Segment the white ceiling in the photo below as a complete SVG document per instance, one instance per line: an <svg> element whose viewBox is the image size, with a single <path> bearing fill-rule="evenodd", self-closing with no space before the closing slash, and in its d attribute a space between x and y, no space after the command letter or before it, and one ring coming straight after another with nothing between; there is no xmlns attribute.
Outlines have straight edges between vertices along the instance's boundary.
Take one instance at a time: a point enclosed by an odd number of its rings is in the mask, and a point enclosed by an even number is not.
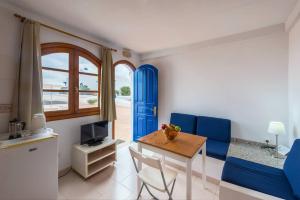
<svg viewBox="0 0 300 200"><path fill-rule="evenodd" d="M136 52L143 53L190 44L252 30L281 23L286 20L297 0L5 0L8 2L29 11L71 26L94 36L100 37L136 51Z"/></svg>

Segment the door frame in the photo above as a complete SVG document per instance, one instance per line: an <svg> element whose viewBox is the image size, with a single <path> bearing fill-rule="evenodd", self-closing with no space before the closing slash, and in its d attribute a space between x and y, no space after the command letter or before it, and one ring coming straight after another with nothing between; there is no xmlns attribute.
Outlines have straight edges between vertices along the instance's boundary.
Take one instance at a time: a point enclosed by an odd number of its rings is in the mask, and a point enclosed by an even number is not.
<svg viewBox="0 0 300 200"><path fill-rule="evenodd" d="M135 68L134 64L127 60L120 60L116 61L113 65L113 69L115 70L115 67L119 64L125 64L131 68L131 69L133 73L136 69L136 66ZM113 120L112 125L112 139L115 139L115 120Z"/></svg>

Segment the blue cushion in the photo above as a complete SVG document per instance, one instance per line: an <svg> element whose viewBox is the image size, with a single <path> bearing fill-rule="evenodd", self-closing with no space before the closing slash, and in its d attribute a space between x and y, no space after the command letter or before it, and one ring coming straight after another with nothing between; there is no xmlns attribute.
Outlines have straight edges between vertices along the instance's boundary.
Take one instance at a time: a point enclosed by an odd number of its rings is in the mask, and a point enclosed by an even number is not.
<svg viewBox="0 0 300 200"><path fill-rule="evenodd" d="M283 170L256 163L232 157L228 157L225 163L222 174L222 180L231 183L254 190L277 197L282 198L288 200L294 200L296 199L293 195L292 189L283 171Z"/></svg>
<svg viewBox="0 0 300 200"><path fill-rule="evenodd" d="M223 142L227 142L229 143L231 139L231 121L227 119L216 118L210 117L200 116L198 117L197 118L197 134L203 136L204 136L210 139L217 140Z"/></svg>
<svg viewBox="0 0 300 200"><path fill-rule="evenodd" d="M294 196L300 199L300 139L296 139L288 155L284 165L284 172L290 184L294 194Z"/></svg>
<svg viewBox="0 0 300 200"><path fill-rule="evenodd" d="M227 159L226 158L229 146L229 143L219 142L221 141L212 140L208 139L206 143L207 153L208 156L218 159L223 160Z"/></svg>
<svg viewBox="0 0 300 200"><path fill-rule="evenodd" d="M171 116L170 123L181 127L181 131L183 132L195 134L196 132L196 123L197 117L193 115L185 114L175 113L171 113Z"/></svg>

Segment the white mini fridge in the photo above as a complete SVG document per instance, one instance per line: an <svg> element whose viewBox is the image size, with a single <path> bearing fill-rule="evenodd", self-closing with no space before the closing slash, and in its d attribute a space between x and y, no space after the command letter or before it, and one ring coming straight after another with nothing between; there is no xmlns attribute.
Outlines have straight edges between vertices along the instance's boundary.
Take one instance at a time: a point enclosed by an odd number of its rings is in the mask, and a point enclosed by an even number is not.
<svg viewBox="0 0 300 200"><path fill-rule="evenodd" d="M17 143L4 146L0 144L0 200L56 200L58 197L58 145L57 136L53 135L49 135L47 136L42 136L27 140L21 140Z"/></svg>

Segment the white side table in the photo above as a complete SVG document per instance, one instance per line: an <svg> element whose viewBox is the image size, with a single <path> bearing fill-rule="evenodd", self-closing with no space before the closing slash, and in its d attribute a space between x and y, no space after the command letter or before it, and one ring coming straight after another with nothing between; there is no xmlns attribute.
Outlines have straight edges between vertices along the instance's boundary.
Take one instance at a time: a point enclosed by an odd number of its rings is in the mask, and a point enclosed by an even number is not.
<svg viewBox="0 0 300 200"><path fill-rule="evenodd" d="M99 172L105 168L109 166L114 164L116 161L116 142L115 140L107 139L108 140L104 140L102 144L95 146L90 146L77 144L73 145L72 154L72 168L82 176L85 178L87 178Z"/></svg>

